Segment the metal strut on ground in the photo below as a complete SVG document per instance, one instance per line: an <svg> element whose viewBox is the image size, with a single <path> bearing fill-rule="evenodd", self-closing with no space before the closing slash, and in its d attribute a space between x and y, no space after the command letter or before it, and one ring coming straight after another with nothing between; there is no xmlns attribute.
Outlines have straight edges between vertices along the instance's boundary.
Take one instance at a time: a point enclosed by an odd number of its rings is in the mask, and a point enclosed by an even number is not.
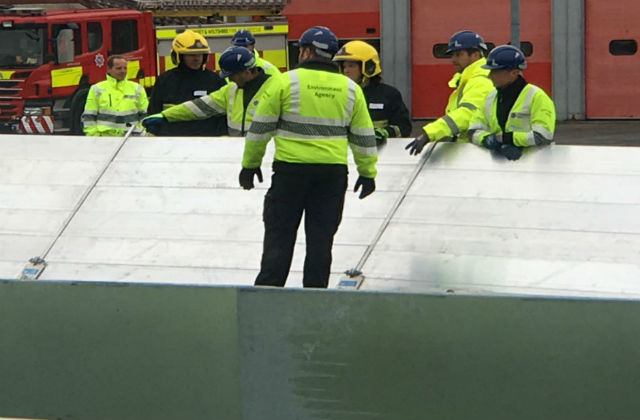
<svg viewBox="0 0 640 420"><path fill-rule="evenodd" d="M131 135L136 127L135 125L132 125L125 134L117 148L93 181L87 188L77 203L56 234L51 242L40 256L30 258L23 268L18 277L19 280L37 280L47 266L46 258L57 241L61 236L88 197Z"/></svg>
<svg viewBox="0 0 640 420"><path fill-rule="evenodd" d="M370 244L367 247L356 266L345 271L347 277L340 280L335 288L342 289L359 289L364 281L365 277L362 272L362 268L367 261L385 231L400 205L402 203L408 192L438 143L438 141L429 144L428 148L421 156L416 166L410 176L407 183L391 208Z"/></svg>

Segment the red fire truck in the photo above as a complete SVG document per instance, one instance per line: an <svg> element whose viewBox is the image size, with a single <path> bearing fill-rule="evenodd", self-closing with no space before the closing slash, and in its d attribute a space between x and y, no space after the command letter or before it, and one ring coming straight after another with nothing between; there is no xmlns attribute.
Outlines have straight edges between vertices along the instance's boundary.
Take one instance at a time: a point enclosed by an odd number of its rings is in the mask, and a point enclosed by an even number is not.
<svg viewBox="0 0 640 420"><path fill-rule="evenodd" d="M128 76L143 84L156 75L156 47L154 33L146 28L153 28L151 13L132 10L92 10L88 9L54 10L13 8L4 11L0 17L0 37L3 41L0 45L0 131L5 132L38 133L81 133L80 119L89 85L105 79L106 59L110 54L124 54L131 59Z"/></svg>
<svg viewBox="0 0 640 420"><path fill-rule="evenodd" d="M147 88L152 87L158 73L172 66L169 59L171 39L185 26L154 27L152 12L129 9L54 9L9 8L0 10L0 113L0 133L42 133L79 134L83 131L80 120L89 86L105 79L107 57L112 54L122 54L128 58L128 78ZM219 53L229 45L231 36L240 27L251 29L256 37L256 45L262 54L283 69L287 68L287 23L283 21L276 23L259 23L196 25L189 28L202 33L209 41L212 51ZM207 66L215 69L216 57L213 53Z"/></svg>

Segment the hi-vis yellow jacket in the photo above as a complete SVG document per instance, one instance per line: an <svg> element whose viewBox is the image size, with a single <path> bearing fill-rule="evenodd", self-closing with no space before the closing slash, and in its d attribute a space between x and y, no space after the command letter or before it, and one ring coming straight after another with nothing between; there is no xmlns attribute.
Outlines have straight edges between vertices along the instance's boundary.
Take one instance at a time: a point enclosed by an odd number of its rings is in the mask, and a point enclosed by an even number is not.
<svg viewBox="0 0 640 420"><path fill-rule="evenodd" d="M256 62L256 66L261 67L264 71L266 73L272 76L276 76L280 74L281 74L280 70L274 65L260 56L257 50L254 50L254 55Z"/></svg>
<svg viewBox="0 0 640 420"><path fill-rule="evenodd" d="M467 66L461 73L456 73L449 82L449 86L454 89L449 98L444 116L424 126L423 129L431 142L438 140L468 142L467 130L472 116L476 109L481 107L487 94L495 87L488 77L489 70L480 67L487 61L484 57Z"/></svg>
<svg viewBox="0 0 640 420"><path fill-rule="evenodd" d="M556 118L554 103L542 89L532 84L527 84L522 90L511 109L505 125L505 132L513 132L513 144L522 147L550 144L553 140ZM486 98L483 106L474 114L470 123L469 134L473 143L480 145L485 136L494 132L500 141L502 134L502 130L498 122L497 113L497 90L493 89Z"/></svg>
<svg viewBox="0 0 640 420"><path fill-rule="evenodd" d="M206 119L216 115L227 115L227 123L230 136L244 136L252 123L253 115L263 93L272 80L277 78L272 76L265 79L252 98L247 98L250 102L245 110L244 89L239 88L237 84L231 82L205 96L173 106L161 112L168 122L189 121L199 119ZM264 75L258 77L264 78Z"/></svg>
<svg viewBox="0 0 640 420"><path fill-rule="evenodd" d="M122 136L127 130L127 124L137 124L141 129L140 121L145 117L148 104L148 99L144 88L136 82L125 80L118 81L108 74L106 80L92 85L88 93L84 111L82 117L84 134L88 136Z"/></svg>
<svg viewBox="0 0 640 420"><path fill-rule="evenodd" d="M303 62L300 67L276 77L262 96L246 138L242 166L246 168L260 167L266 146L272 137L276 140L274 160L291 163L312 164L347 164L347 145L351 148L360 176L371 178L376 176L377 151L374 130L362 89L354 82L347 77L337 72L337 68L327 63L325 71L322 64L306 67Z"/></svg>

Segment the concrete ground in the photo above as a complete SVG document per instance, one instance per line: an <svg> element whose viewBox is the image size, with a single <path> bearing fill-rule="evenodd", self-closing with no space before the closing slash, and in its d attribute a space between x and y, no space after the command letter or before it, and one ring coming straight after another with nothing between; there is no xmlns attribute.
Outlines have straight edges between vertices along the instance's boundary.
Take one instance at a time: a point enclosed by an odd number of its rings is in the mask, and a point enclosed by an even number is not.
<svg viewBox="0 0 640 420"><path fill-rule="evenodd" d="M587 121L561 121L557 123L555 134L555 140L557 144L594 145L627 146L640 146L640 120L591 120ZM414 120L412 134L412 136L417 136L420 132L420 128L430 120Z"/></svg>

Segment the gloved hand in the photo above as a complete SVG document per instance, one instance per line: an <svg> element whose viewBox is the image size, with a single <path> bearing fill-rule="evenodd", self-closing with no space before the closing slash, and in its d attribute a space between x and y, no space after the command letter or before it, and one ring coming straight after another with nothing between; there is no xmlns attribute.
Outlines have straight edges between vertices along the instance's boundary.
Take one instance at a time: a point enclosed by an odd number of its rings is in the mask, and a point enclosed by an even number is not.
<svg viewBox="0 0 640 420"><path fill-rule="evenodd" d="M385 144L389 135L388 131L384 128L375 128L375 133L377 147Z"/></svg>
<svg viewBox="0 0 640 420"><path fill-rule="evenodd" d="M521 157L522 153L522 147L520 147L510 144L502 144L500 148L500 153L508 159L511 160L517 160Z"/></svg>
<svg viewBox="0 0 640 420"><path fill-rule="evenodd" d="M375 179L362 176L359 176L355 184L354 188L354 192L357 192L361 185L362 189L359 196L359 199L363 199L375 191Z"/></svg>
<svg viewBox="0 0 640 420"><path fill-rule="evenodd" d="M257 175L259 183L263 183L263 179L260 167L255 168L242 168L242 169L239 175L239 182L243 189L249 190L254 188L254 175Z"/></svg>
<svg viewBox="0 0 640 420"><path fill-rule="evenodd" d="M498 140L495 133L492 133L487 135L483 138L481 143L483 147L484 147L490 150L498 150L500 147L502 143Z"/></svg>
<svg viewBox="0 0 640 420"><path fill-rule="evenodd" d="M424 146L428 143L429 139L427 135L423 132L420 136L416 137L415 139L405 146L405 150L409 149L410 155L418 155L423 150Z"/></svg>
<svg viewBox="0 0 640 420"><path fill-rule="evenodd" d="M159 113L148 116L142 120L142 124L147 131L153 134L157 134L161 128L163 124L167 123L166 118L160 113Z"/></svg>

